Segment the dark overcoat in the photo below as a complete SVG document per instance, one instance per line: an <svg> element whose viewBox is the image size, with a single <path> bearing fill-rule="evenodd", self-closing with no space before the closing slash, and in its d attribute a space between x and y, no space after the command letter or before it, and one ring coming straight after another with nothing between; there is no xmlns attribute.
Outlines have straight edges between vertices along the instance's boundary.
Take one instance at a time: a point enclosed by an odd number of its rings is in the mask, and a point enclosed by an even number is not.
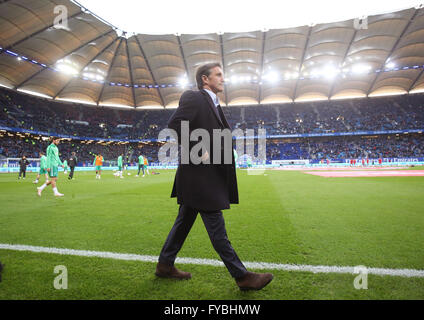
<svg viewBox="0 0 424 320"><path fill-rule="evenodd" d="M231 138L231 144L225 144L222 140L221 147L221 159L220 164L215 164L213 160L213 130L218 129L222 130L227 129L231 131L230 127L221 108L217 108L214 104L209 94L205 90L195 91L189 90L184 92L179 101L179 106L171 117L168 123L168 128L177 131L179 143L181 143L181 121L189 121L189 133L196 129L204 129L209 133L210 139L210 148L209 152L210 160L210 164L201 163L193 164L191 160L188 164L182 164L181 159L175 177L171 197L177 197L178 204L183 204L201 211L217 211L230 208L230 204L234 204L238 203L238 193L236 171L233 150L233 141ZM224 148L232 148L226 152L231 152L231 164L224 164ZM198 142L190 142L190 149Z"/></svg>

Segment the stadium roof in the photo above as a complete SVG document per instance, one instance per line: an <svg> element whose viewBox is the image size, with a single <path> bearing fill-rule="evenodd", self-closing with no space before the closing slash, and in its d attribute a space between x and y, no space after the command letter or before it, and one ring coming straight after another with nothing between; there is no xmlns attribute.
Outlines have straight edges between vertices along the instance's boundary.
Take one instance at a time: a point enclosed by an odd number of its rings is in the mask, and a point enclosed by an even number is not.
<svg viewBox="0 0 424 320"><path fill-rule="evenodd" d="M281 29L274 29L245 32L227 32L199 34L168 34L162 35L126 33L73 1L59 0L0 0L0 85L21 91L61 100L77 101L90 104L110 106L151 107L175 107L183 90L195 86L194 75L196 68L201 64L213 61L222 62L227 82L220 102L228 105L268 103L360 97L424 91L424 8L420 6L394 12L330 23L313 24Z"/></svg>

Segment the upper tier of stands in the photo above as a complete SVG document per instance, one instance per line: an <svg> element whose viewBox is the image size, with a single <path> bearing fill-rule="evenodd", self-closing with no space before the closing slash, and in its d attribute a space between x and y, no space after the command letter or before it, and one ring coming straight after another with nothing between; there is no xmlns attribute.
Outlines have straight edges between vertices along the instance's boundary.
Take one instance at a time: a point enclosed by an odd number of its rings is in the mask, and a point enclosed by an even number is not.
<svg viewBox="0 0 424 320"><path fill-rule="evenodd" d="M409 95L348 100L314 102L290 104L237 107L224 107L223 109L232 128L251 129L265 128L268 135L345 132L424 129L424 94ZM107 139L130 140L157 139L160 130L166 128L168 120L176 109L152 110L130 110L62 103L27 95L0 88L0 126L44 132L51 135L61 134L71 136ZM424 157L424 138L422 134L396 135L385 134L377 137L349 136L293 139L289 140L267 139L267 160L292 159L335 159L367 157L371 158L388 157ZM133 143L122 145L89 144L75 139L71 141L62 141L60 148L61 154L65 157L69 156L71 151L77 151L80 161L92 162L93 154L100 152L109 160L115 159L122 151L130 160L141 152L152 161L157 161L158 146ZM20 157L24 154L30 157L39 157L39 152L47 148L47 142L28 137L24 138L14 135L1 138L0 157Z"/></svg>
<svg viewBox="0 0 424 320"><path fill-rule="evenodd" d="M376 131L418 129L424 129L424 94L374 98L285 104L238 107L223 107L224 112L232 128L251 129L265 128L268 135L341 132ZM105 139L139 140L144 139L156 139L160 131L166 127L169 118L175 110L171 109L153 110L138 110L116 109L102 107L73 104L66 104L23 94L0 88L0 126L19 128L55 134L84 137L95 137Z"/></svg>

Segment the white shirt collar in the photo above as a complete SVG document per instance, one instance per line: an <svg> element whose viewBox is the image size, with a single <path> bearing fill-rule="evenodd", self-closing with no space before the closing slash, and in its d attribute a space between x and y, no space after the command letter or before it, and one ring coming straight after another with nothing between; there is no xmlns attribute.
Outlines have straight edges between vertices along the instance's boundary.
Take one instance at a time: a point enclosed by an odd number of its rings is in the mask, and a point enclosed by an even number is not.
<svg viewBox="0 0 424 320"><path fill-rule="evenodd" d="M217 95L210 90L208 89L203 89L211 96L212 100L217 108L218 104L219 106L219 99Z"/></svg>

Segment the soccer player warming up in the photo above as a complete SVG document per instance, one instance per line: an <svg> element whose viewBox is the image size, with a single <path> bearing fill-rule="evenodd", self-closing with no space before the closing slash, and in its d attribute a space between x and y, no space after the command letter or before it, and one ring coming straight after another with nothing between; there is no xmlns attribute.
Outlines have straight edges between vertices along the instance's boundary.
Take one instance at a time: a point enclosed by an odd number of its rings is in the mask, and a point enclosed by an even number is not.
<svg viewBox="0 0 424 320"><path fill-rule="evenodd" d="M146 156L144 156L144 168L147 174L150 174L148 168L148 160ZM144 169L143 171L143 178L144 176Z"/></svg>
<svg viewBox="0 0 424 320"><path fill-rule="evenodd" d="M123 156L122 152L118 157L117 161L118 163L118 175L122 180L123 176Z"/></svg>
<svg viewBox="0 0 424 320"><path fill-rule="evenodd" d="M96 179L101 179L101 172L102 166L104 159L101 154L100 154L96 156L94 160L93 165L95 165L96 175Z"/></svg>
<svg viewBox="0 0 424 320"><path fill-rule="evenodd" d="M63 165L59 157L59 151L57 147L60 141L60 139L56 137L51 138L51 143L48 147L46 153L47 157L46 162L46 169L51 180L44 183L41 187L37 187L38 192L38 196L41 196L42 191L49 185L51 184L55 197L61 197L65 195L60 193L59 194L57 187L58 169L59 165L63 167Z"/></svg>
<svg viewBox="0 0 424 320"><path fill-rule="evenodd" d="M139 177L140 173L140 170L142 170L143 174L143 178L144 176L144 159L142 155L140 154L138 158L138 172L136 176L137 177Z"/></svg>
<svg viewBox="0 0 424 320"><path fill-rule="evenodd" d="M44 174L46 179L46 182L48 182L48 176L46 164L47 159L45 154L42 152L40 152L40 167L39 172L35 181L32 182L35 184L37 184L39 181L39 177L40 179L41 174Z"/></svg>
<svg viewBox="0 0 424 320"><path fill-rule="evenodd" d="M64 160L63 162L64 174L66 175L67 174L68 166L67 160Z"/></svg>

